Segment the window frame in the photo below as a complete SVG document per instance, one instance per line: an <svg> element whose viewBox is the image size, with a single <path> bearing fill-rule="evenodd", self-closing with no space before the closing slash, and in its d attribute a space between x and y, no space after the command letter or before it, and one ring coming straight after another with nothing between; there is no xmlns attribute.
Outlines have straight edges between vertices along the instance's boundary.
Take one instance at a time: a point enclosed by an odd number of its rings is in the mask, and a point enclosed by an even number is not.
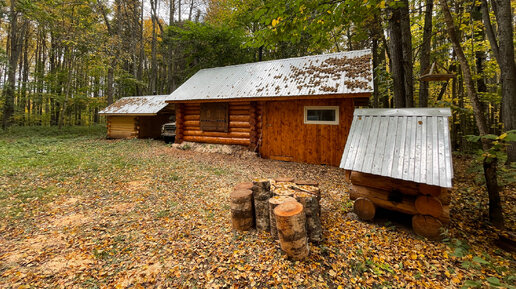
<svg viewBox="0 0 516 289"><path fill-rule="evenodd" d="M339 113L340 111L340 107L338 106L304 106L304 124L310 124L331 125L339 125L340 121ZM333 121L323 121L319 120L315 121L307 119L308 115L308 110L334 110L335 112L335 120Z"/></svg>

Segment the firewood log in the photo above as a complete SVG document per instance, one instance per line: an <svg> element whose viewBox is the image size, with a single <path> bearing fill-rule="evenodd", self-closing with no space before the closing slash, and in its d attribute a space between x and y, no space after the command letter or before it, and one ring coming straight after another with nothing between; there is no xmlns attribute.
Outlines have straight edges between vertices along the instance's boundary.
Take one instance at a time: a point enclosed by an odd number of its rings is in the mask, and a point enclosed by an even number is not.
<svg viewBox="0 0 516 289"><path fill-rule="evenodd" d="M431 216L419 215L414 215L412 218L412 226L415 233L419 235L427 238L433 240L437 240L441 239L441 234L442 223L438 219Z"/></svg>
<svg viewBox="0 0 516 289"><path fill-rule="evenodd" d="M270 189L270 180L259 180L253 182L253 194L255 214L256 228L260 231L265 231L269 232L270 228L269 205L268 200L272 197L272 193Z"/></svg>
<svg viewBox="0 0 516 289"><path fill-rule="evenodd" d="M234 188L234 190L244 189L249 190L251 190L253 186L253 183L251 182L245 182L237 184Z"/></svg>
<svg viewBox="0 0 516 289"><path fill-rule="evenodd" d="M356 185L352 185L350 192L350 199L355 200L361 197L366 198L373 202L375 206L407 214L415 215L420 214L417 210L415 206L415 196L403 195L400 196L396 195L393 196L391 192L374 188ZM441 222L448 223L450 219L449 212L449 206L443 206L442 214L438 218Z"/></svg>
<svg viewBox="0 0 516 289"><path fill-rule="evenodd" d="M360 197L355 200L354 205L354 211L357 215L360 218L364 220L372 220L374 217L376 212L376 208L373 202L366 198Z"/></svg>
<svg viewBox="0 0 516 289"><path fill-rule="evenodd" d="M428 195L421 195L416 198L415 203L416 210L422 215L429 215L434 217L437 218L441 215L443 211L443 207L441 203L437 198Z"/></svg>
<svg viewBox="0 0 516 289"><path fill-rule="evenodd" d="M388 191L397 190L404 194L411 195L415 195L419 194L418 187L417 183L401 180L380 176L364 173L352 171L350 177L351 183L354 185L360 185L384 190Z"/></svg>
<svg viewBox="0 0 516 289"><path fill-rule="evenodd" d="M286 196L274 196L269 199L269 207L270 229L271 237L275 240L279 239L276 223L276 219L274 213L274 209L279 205L285 202L292 201L296 201L296 199L292 197Z"/></svg>
<svg viewBox="0 0 516 289"><path fill-rule="evenodd" d="M295 197L297 201L303 205L305 213L306 219L306 227L307 235L310 241L314 242L318 242L322 241L322 226L320 218L320 208L319 201L316 195L306 192L296 192Z"/></svg>
<svg viewBox="0 0 516 289"><path fill-rule="evenodd" d="M306 229L306 218L302 204L293 201L284 203L276 207L274 210L279 237L282 250L286 252L288 256L296 260L300 260L305 258L309 255L309 250Z"/></svg>
<svg viewBox="0 0 516 289"><path fill-rule="evenodd" d="M251 190L242 189L233 191L230 195L231 203L230 205L231 209L232 221L233 229L240 231L247 231L251 229L254 225L253 204L253 194Z"/></svg>

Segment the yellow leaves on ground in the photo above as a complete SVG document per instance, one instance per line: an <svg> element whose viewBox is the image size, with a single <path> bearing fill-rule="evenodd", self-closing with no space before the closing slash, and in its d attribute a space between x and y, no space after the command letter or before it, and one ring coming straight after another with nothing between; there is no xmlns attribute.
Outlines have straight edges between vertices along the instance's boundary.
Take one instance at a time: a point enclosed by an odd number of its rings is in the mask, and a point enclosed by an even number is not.
<svg viewBox="0 0 516 289"><path fill-rule="evenodd" d="M505 285L516 267L513 256L493 246L494 233L487 224L487 203L484 190L471 182L473 178L465 173L468 163L462 159L456 165L456 183L452 203L452 223L448 229L448 239L468 240L468 245L431 242L415 236L403 220L395 224L387 217L379 218L373 222L361 222L351 213L352 207L342 170L330 167L265 160L261 158L201 153L171 148L158 141L110 141L86 138L80 140L25 144L30 148L76 153L62 166L50 166L44 156L36 156L30 167L16 167L17 173L0 173L0 193L10 197L0 199L0 212L5 212L0 228L0 287L22 288L29 283L30 287L99 288L254 288L453 288L463 286L467 280L478 281L483 288L498 280ZM243 234L231 232L228 194L236 183L257 178L271 178L288 176L318 181L323 192L321 202L324 239L320 244L311 244L309 258L301 262L288 261L277 243L271 240L268 235L253 231ZM44 191L44 195L30 197L15 192L32 192L36 187ZM502 194L508 202L514 201L514 195ZM510 217L506 222L510 228L515 223ZM19 149L17 145L9 145L8 149Z"/></svg>

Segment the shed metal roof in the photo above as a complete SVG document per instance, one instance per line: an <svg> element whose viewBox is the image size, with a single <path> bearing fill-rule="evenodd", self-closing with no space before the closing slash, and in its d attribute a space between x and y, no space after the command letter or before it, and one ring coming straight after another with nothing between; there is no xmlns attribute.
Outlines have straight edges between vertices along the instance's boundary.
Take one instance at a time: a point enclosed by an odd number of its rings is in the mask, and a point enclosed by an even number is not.
<svg viewBox="0 0 516 289"><path fill-rule="evenodd" d="M221 67L200 70L172 93L166 101L212 100L227 99L291 96L331 95L344 94L372 93L373 89L372 63L370 50L353 51L268 61Z"/></svg>
<svg viewBox="0 0 516 289"><path fill-rule="evenodd" d="M152 95L150 96L140 96L124 97L99 112L99 114L110 115L154 115L156 114L168 105L165 101L167 95Z"/></svg>
<svg viewBox="0 0 516 289"><path fill-rule="evenodd" d="M453 170L448 119L452 111L448 108L409 108L407 109L356 109L348 138L341 161L340 167L344 169L432 185L448 188L452 187Z"/></svg>

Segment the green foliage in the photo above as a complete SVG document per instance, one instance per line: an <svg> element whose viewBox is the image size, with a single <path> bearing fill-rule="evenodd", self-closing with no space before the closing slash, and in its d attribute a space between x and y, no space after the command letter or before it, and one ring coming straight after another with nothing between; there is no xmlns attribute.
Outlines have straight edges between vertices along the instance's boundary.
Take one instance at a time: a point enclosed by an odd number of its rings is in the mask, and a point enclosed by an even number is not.
<svg viewBox="0 0 516 289"><path fill-rule="evenodd" d="M177 72L178 83L182 83L199 70L205 68L217 67L248 62L250 61L249 50L241 47L244 41L244 32L240 29L233 29L223 25L219 26L212 25L205 23L199 23L187 21L183 23L179 23L174 26L169 26L164 40L164 44L173 46L177 52L173 57L173 61L179 63L183 69Z"/></svg>

